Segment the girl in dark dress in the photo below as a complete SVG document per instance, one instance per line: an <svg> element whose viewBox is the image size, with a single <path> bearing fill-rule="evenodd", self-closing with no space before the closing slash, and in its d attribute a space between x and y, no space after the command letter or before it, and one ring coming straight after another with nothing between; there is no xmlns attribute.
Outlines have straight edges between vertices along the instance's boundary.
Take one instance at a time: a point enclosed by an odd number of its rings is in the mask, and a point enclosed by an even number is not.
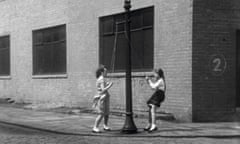
<svg viewBox="0 0 240 144"><path fill-rule="evenodd" d="M150 132L157 130L155 114L156 112L156 108L159 107L160 107L161 103L164 101L165 97L166 84L165 83L164 73L162 69L157 69L159 70L154 70L154 76L155 80L153 81L148 77L146 77L146 79L150 87L155 91L148 101L147 100L147 104L149 108L149 123L147 127L143 130L146 130Z"/></svg>

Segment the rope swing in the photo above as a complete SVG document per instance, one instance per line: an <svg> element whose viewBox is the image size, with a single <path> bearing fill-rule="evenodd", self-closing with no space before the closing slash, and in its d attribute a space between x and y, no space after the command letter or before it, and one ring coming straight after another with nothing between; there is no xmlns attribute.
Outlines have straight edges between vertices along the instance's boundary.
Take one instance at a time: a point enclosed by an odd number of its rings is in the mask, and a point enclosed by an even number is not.
<svg viewBox="0 0 240 144"><path fill-rule="evenodd" d="M116 52L117 45L118 31L118 24L120 23L116 23L116 27L115 31L114 35L115 33L114 44L113 50L112 53L111 64L111 68L112 74L115 70L115 66Z"/></svg>
<svg viewBox="0 0 240 144"><path fill-rule="evenodd" d="M115 30L114 35L115 35L114 39L113 52L112 50L111 63L110 65L111 69L111 73L115 72L115 68L116 56L117 47L118 35L119 31L118 33L118 27L120 24L124 24L125 25L124 28L125 28L124 33L126 39L129 44L129 39L126 33L126 28L125 21L120 21L122 22L116 22L115 27L116 27ZM134 55L139 59L140 57L136 51L136 50L132 48L133 52L133 56ZM141 67L143 67L143 64L139 61L138 61Z"/></svg>

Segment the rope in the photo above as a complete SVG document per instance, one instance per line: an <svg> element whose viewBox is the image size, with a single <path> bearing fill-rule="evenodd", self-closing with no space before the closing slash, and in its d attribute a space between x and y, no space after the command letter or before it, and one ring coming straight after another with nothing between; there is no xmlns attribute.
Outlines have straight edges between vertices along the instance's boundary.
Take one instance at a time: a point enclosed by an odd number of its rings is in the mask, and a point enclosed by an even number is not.
<svg viewBox="0 0 240 144"><path fill-rule="evenodd" d="M117 47L118 33L118 25L126 22L124 21L116 23L115 36L114 41L114 45L112 53L111 64L111 72L113 73L115 70L116 52ZM136 58L140 58L139 54L137 53L135 49L133 49L132 44L132 43L129 44L131 45L133 52L134 55L135 53ZM128 45L129 43L129 39L127 35L126 26L126 24L124 24L125 26L125 31L124 29L125 36L127 40ZM139 63L142 68L143 66L143 62L142 64L139 60L138 63Z"/></svg>
<svg viewBox="0 0 240 144"><path fill-rule="evenodd" d="M132 49L130 50L134 50L133 51L132 55L135 54L136 58L140 58L139 54L135 51L138 51L134 49L132 45L132 43L130 43L130 45ZM127 34L126 25L125 23L125 31L124 31L126 39L127 39L127 43L129 44L129 39ZM139 63L142 68L143 66L143 62L142 64L139 60L138 63ZM131 27L129 28L130 30L131 32Z"/></svg>
<svg viewBox="0 0 240 144"><path fill-rule="evenodd" d="M111 70L113 73L115 69L115 65L116 53L117 44L118 30L118 23L116 23L115 37L114 41L114 45L112 54L111 65Z"/></svg>

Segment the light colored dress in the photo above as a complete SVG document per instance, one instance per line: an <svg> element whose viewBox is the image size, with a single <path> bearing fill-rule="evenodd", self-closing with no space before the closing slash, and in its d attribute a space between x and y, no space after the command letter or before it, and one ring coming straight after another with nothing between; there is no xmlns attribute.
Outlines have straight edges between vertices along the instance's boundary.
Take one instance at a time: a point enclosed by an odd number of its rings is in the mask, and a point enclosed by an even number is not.
<svg viewBox="0 0 240 144"><path fill-rule="evenodd" d="M109 114L110 96L108 92L109 91L103 91L102 88L102 84L104 88L107 87L108 83L105 80L103 76L101 76L97 79L96 84L97 89L97 93L94 97L93 103L93 107L96 111L96 112L100 114L107 115ZM105 96L105 98L101 100L100 98Z"/></svg>

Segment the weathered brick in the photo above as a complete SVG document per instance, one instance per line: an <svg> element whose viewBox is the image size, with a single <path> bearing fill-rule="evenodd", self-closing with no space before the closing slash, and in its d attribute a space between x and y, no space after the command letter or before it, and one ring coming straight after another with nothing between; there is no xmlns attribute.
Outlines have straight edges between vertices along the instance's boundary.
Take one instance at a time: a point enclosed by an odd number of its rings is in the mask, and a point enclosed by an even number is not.
<svg viewBox="0 0 240 144"><path fill-rule="evenodd" d="M230 0L194 0L193 7L193 63L192 67L193 71L193 83L192 87L193 95L193 121L222 121L227 119L227 118L231 119L231 115L230 117L229 114L233 115L235 110L236 86L236 40L236 30L240 28L239 21L239 17L240 15L239 10L240 6L240 2L236 0L228 1ZM209 66L209 62L212 56L218 54L222 55L226 58L227 65L226 69L222 75L217 76L213 74Z"/></svg>

